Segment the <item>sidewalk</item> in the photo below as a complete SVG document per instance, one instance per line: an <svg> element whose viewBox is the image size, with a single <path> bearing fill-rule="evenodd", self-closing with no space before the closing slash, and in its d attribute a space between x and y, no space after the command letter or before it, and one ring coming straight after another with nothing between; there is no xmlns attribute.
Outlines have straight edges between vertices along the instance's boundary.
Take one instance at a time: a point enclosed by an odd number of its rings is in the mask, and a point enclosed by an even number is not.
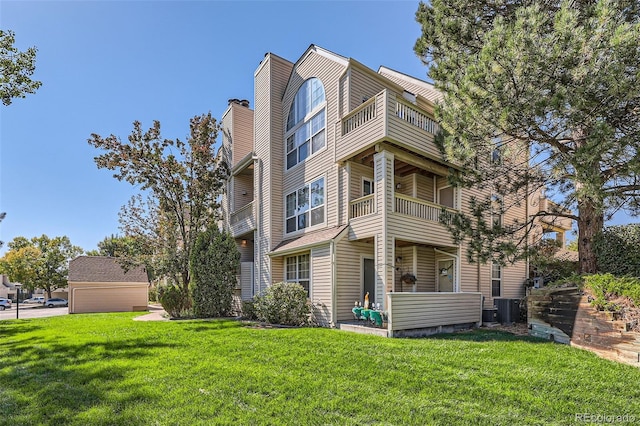
<svg viewBox="0 0 640 426"><path fill-rule="evenodd" d="M168 316L160 304L149 304L148 309L149 309L149 313L145 315L139 316L134 318L135 321L167 321L169 320Z"/></svg>

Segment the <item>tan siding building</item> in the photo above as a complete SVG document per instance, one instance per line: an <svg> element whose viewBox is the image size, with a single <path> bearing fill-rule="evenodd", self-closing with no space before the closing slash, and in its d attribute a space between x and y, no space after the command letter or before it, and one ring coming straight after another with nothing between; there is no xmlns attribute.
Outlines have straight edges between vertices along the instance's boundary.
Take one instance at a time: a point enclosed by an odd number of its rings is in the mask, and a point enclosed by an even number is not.
<svg viewBox="0 0 640 426"><path fill-rule="evenodd" d="M68 299L69 313L121 312L132 311L147 311L149 282L146 270L142 267L136 267L126 271L118 262L116 258L99 256L81 256L69 261L68 292Z"/></svg>
<svg viewBox="0 0 640 426"><path fill-rule="evenodd" d="M408 325L415 328L480 322L481 306L492 306L494 297L518 298L524 294L525 262L501 269L499 287L492 266L472 264L466 261L466 245L455 245L440 218L443 208L454 212L468 207L473 193L449 186L447 176L451 169L462 171L454 164L445 162L433 141L439 127L433 116L434 105L442 97L431 84L384 67L376 72L358 62L313 45L294 63L268 53L255 71L255 95L253 111L246 101L232 100L223 120L223 151L233 166L224 201L225 223L242 250L242 276L252 271L250 286L247 277L240 277L243 300L260 293L276 281L298 282L307 288L318 322L331 327L353 318L352 308L366 296L383 311L394 314L396 322L389 335ZM430 320L418 305L437 306ZM525 207L510 210L510 217L525 217ZM407 296L394 298L395 293Z"/></svg>

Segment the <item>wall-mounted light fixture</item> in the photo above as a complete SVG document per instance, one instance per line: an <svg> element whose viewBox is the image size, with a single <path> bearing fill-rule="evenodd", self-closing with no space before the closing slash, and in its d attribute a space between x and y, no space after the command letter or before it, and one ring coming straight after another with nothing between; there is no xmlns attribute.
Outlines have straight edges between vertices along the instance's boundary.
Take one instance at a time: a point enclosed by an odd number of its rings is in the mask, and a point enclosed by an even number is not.
<svg viewBox="0 0 640 426"><path fill-rule="evenodd" d="M247 195L247 191L242 191L242 195Z"/></svg>
<svg viewBox="0 0 640 426"><path fill-rule="evenodd" d="M241 245L242 247L246 247L247 245L247 241L248 240L245 239L241 240Z"/></svg>
<svg viewBox="0 0 640 426"><path fill-rule="evenodd" d="M397 183L396 185L396 189L398 189L398 190L402 188L402 184L401 183Z"/></svg>

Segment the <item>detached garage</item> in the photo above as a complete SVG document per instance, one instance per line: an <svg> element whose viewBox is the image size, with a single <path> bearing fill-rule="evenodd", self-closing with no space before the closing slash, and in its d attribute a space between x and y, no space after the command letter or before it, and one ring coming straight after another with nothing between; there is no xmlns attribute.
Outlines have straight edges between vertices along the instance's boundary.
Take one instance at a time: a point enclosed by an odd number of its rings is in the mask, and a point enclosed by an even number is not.
<svg viewBox="0 0 640 426"><path fill-rule="evenodd" d="M149 282L145 267L136 267L127 271L118 263L116 258L97 256L80 256L70 261L69 265L68 288L68 299L69 313L123 312L128 311L147 311Z"/></svg>

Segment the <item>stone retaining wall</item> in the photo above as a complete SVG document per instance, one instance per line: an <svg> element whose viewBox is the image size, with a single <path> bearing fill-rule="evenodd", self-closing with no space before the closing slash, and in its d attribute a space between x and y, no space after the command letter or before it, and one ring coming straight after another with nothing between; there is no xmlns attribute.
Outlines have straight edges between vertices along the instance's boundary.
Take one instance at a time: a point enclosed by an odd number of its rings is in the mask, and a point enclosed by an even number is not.
<svg viewBox="0 0 640 426"><path fill-rule="evenodd" d="M587 297L580 292L578 288L533 289L527 298L529 335L539 337L595 351L609 358L615 359L633 365L640 366L640 333L630 331L627 323L619 319L614 313L599 311L592 307Z"/></svg>

